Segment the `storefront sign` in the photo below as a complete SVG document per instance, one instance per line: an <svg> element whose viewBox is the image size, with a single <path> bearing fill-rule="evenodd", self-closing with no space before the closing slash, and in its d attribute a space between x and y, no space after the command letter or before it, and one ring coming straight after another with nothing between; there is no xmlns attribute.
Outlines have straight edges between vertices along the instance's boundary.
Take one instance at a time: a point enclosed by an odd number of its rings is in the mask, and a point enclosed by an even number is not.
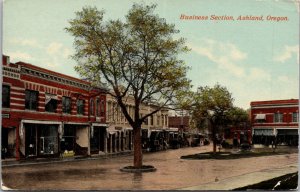
<svg viewBox="0 0 300 192"><path fill-rule="evenodd" d="M10 118L10 114L2 114L2 118Z"/></svg>

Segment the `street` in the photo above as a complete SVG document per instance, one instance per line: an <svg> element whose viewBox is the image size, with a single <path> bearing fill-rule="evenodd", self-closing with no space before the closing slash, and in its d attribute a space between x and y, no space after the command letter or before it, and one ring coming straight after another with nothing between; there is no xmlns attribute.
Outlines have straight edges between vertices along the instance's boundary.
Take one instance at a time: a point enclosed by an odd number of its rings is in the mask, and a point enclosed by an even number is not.
<svg viewBox="0 0 300 192"><path fill-rule="evenodd" d="M144 165L153 165L157 168L157 172L143 173L128 173L120 172L119 168L132 164L133 157L129 156L125 156L108 159L102 159L70 162L10 167L6 167L2 168L2 177L4 186L13 189L20 189L27 190L32 189L45 190L49 189L72 190L96 190L105 189L118 190L122 189L167 190L185 188L205 184L211 182L224 180L232 177L241 176L245 174L298 163L298 154L296 153L285 155L269 156L250 158L246 158L231 160L181 160L179 156L209 151L212 150L212 146L202 146L193 148L184 148L144 154Z"/></svg>

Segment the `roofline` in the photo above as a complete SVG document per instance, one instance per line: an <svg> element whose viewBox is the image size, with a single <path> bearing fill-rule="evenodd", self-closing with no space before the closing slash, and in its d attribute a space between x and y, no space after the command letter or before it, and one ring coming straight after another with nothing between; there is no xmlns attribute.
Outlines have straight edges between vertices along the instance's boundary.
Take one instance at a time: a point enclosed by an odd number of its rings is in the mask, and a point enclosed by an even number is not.
<svg viewBox="0 0 300 192"><path fill-rule="evenodd" d="M289 99L287 100L274 100L258 101L254 101L250 102L250 106L263 105L284 105L295 104L299 104L299 99Z"/></svg>
<svg viewBox="0 0 300 192"><path fill-rule="evenodd" d="M60 73L53 71L51 71L51 70L36 66L36 65L31 64L20 61L21 62L14 63L16 64L22 66L20 67L25 67L36 70L47 73L58 76L64 78L65 78L76 81L89 85L91 84L91 83L84 80L79 79L71 76Z"/></svg>

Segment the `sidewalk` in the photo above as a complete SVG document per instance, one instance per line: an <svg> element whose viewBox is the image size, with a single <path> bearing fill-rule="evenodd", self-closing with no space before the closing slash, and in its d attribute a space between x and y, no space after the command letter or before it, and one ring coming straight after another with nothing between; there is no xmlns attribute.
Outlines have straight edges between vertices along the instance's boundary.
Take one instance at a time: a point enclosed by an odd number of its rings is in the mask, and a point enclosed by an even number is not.
<svg viewBox="0 0 300 192"><path fill-rule="evenodd" d="M218 181L216 177L216 181L196 186L178 189L176 190L231 190L242 187L254 184L271 179L277 177L291 173L297 172L298 170L298 165L296 164L293 164L289 165L273 169L266 169L261 171L249 173L242 175L233 177Z"/></svg>
<svg viewBox="0 0 300 192"><path fill-rule="evenodd" d="M42 158L30 159L20 160L18 161L14 159L5 159L1 161L2 168L3 167L21 166L32 165L40 164L59 163L67 162L78 161L93 160L110 158L129 155L133 153L132 151L121 151L123 152L111 153L98 155L84 156L78 156L63 158Z"/></svg>

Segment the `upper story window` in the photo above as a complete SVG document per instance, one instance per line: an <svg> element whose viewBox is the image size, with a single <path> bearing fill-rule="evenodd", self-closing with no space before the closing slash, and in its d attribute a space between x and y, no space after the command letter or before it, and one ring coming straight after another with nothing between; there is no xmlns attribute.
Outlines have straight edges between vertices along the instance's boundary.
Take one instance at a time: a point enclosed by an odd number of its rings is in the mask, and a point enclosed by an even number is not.
<svg viewBox="0 0 300 192"><path fill-rule="evenodd" d="M258 123L265 123L266 121L266 114L256 114L255 117L255 122Z"/></svg>
<svg viewBox="0 0 300 192"><path fill-rule="evenodd" d="M62 99L62 111L63 113L67 113L70 114L71 112L71 99L72 98L63 96Z"/></svg>
<svg viewBox="0 0 300 192"><path fill-rule="evenodd" d="M279 122L283 122L283 114L278 112L279 113L275 113L274 116L274 122L279 123Z"/></svg>
<svg viewBox="0 0 300 192"><path fill-rule="evenodd" d="M105 106L103 98L100 102L100 108L101 114L102 116L105 110Z"/></svg>
<svg viewBox="0 0 300 192"><path fill-rule="evenodd" d="M50 94L46 94L45 97L45 111L50 112L56 112L57 108L57 96L55 95Z"/></svg>
<svg viewBox="0 0 300 192"><path fill-rule="evenodd" d="M100 103L99 105L99 98L97 98L96 101L96 116L100 116L99 107Z"/></svg>
<svg viewBox="0 0 300 192"><path fill-rule="evenodd" d="M150 117L150 125L154 125L154 119L152 114Z"/></svg>
<svg viewBox="0 0 300 192"><path fill-rule="evenodd" d="M298 122L299 116L298 112L293 112L292 115L292 122Z"/></svg>
<svg viewBox="0 0 300 192"><path fill-rule="evenodd" d="M83 115L84 113L84 100L82 99L78 99L77 102L77 114Z"/></svg>
<svg viewBox="0 0 300 192"><path fill-rule="evenodd" d="M2 107L5 108L9 108L10 106L10 86L6 85L2 85Z"/></svg>
<svg viewBox="0 0 300 192"><path fill-rule="evenodd" d="M37 91L29 90L25 90L25 109L33 110L37 110L38 102L38 93Z"/></svg>
<svg viewBox="0 0 300 192"><path fill-rule="evenodd" d="M94 115L94 100L92 99L90 99L90 115Z"/></svg>

